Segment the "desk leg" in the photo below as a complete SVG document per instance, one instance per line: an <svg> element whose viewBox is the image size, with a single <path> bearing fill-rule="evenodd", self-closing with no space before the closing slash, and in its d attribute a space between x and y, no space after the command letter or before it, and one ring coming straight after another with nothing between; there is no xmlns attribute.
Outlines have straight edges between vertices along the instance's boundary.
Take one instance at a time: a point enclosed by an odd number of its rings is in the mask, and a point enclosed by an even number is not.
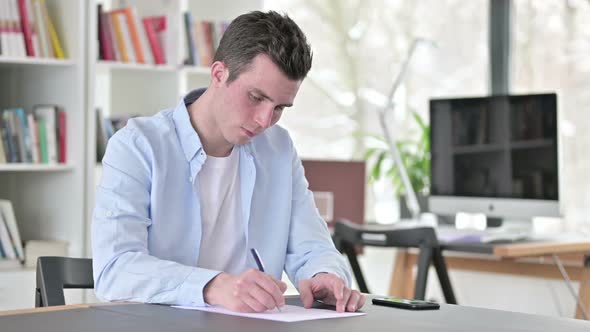
<svg viewBox="0 0 590 332"><path fill-rule="evenodd" d="M416 262L416 256L408 253L408 250L404 249L398 249L392 274L389 291L389 295L404 298L414 298L414 293L415 283L413 273L413 268Z"/></svg>
<svg viewBox="0 0 590 332"><path fill-rule="evenodd" d="M579 299L580 303L582 303L585 308L590 308L590 255L585 257L584 267L580 278L579 295ZM576 312L576 318L580 319L584 319L583 313L579 307L577 307Z"/></svg>

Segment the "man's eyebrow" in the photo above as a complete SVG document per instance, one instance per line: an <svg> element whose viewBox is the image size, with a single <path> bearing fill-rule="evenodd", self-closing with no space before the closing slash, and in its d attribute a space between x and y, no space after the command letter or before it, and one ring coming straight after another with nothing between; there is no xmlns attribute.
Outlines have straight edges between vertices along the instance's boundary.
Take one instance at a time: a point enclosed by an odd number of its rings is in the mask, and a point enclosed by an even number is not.
<svg viewBox="0 0 590 332"><path fill-rule="evenodd" d="M268 100L272 102L274 102L274 100L263 92L263 91L257 88L253 88L253 92L254 92L258 94L263 98ZM294 105L290 104L282 104L277 106L287 107L291 107Z"/></svg>

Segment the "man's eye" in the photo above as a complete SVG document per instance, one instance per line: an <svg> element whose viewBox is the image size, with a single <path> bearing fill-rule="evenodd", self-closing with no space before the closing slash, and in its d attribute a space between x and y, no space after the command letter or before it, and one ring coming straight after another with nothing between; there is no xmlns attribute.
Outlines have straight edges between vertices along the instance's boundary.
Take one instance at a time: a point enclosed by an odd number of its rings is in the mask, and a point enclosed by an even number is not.
<svg viewBox="0 0 590 332"><path fill-rule="evenodd" d="M252 94L249 95L251 100L257 102L261 102L263 99L262 98Z"/></svg>
<svg viewBox="0 0 590 332"><path fill-rule="evenodd" d="M282 106L278 107L277 107L273 110L276 112L282 112L284 109L284 107Z"/></svg>

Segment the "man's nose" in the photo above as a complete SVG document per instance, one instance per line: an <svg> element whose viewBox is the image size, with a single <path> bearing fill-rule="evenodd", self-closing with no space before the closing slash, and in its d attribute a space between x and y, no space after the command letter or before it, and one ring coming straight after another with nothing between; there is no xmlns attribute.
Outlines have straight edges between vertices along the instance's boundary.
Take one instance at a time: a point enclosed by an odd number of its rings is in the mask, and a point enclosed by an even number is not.
<svg viewBox="0 0 590 332"><path fill-rule="evenodd" d="M273 111L273 108L269 107L262 107L257 110L255 115L255 119L254 119L258 126L259 126L265 129L269 128L271 124Z"/></svg>

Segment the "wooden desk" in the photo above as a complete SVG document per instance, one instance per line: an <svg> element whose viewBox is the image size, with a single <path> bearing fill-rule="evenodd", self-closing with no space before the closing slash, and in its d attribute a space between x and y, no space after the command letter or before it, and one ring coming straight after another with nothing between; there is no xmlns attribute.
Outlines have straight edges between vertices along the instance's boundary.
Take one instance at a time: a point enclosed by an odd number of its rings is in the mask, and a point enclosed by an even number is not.
<svg viewBox="0 0 590 332"><path fill-rule="evenodd" d="M587 309L590 309L590 256L590 240L586 241L536 242L491 245L489 244L482 244L441 243L448 268L452 269L509 274L556 279L563 279L558 267L554 263L552 255L557 255L564 263L565 269L572 280L580 281L578 293L581 301ZM414 292L414 281L413 270L417 260L417 252L412 250L398 250L389 291L389 295L412 298ZM576 318L583 318L582 311L576 308Z"/></svg>

